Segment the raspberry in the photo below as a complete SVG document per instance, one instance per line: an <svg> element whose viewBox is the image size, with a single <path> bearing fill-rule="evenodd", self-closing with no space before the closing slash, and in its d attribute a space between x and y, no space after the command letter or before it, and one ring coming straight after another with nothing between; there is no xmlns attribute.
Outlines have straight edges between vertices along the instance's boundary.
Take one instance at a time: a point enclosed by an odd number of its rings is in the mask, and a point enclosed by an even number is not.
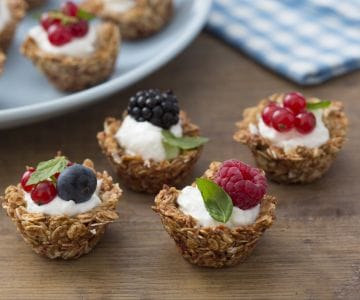
<svg viewBox="0 0 360 300"><path fill-rule="evenodd" d="M216 175L215 182L227 192L233 201L234 206L244 210L254 207L259 204L266 192L267 186L266 179L262 171L249 165L237 160L228 160L224 162Z"/></svg>
<svg viewBox="0 0 360 300"><path fill-rule="evenodd" d="M156 126L161 127L164 129L169 129L173 125L177 124L179 120L179 111L178 102L176 97L172 91L161 92L160 90L155 89L151 89L146 91L140 91L134 96L130 98L128 109L128 114L133 117L136 121L141 122L147 121L151 123Z"/></svg>

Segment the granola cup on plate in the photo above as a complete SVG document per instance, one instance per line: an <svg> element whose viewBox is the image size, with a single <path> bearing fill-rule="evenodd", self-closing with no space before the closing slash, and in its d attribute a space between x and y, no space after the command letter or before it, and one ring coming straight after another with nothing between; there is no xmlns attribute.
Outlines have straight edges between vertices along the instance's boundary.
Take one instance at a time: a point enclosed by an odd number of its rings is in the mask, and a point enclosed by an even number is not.
<svg viewBox="0 0 360 300"><path fill-rule="evenodd" d="M310 183L322 177L329 169L346 140L346 136L348 124L348 120L344 112L342 103L338 101L327 101L329 105L321 110L318 121L322 122L323 127L327 132L328 136L321 145L310 147L299 145L288 150L275 144L275 143L259 134L259 125L261 114L270 103L280 103L284 100L285 94L275 94L263 100L255 107L248 108L244 111L243 120L237 123L238 129L234 136L235 140L249 147L253 155L258 166L265 171L267 176L275 182L284 183ZM324 137L322 136L312 136L312 142L316 142ZM319 103L319 100L315 98L310 98L308 103ZM306 133L302 136L306 139Z"/></svg>
<svg viewBox="0 0 360 300"><path fill-rule="evenodd" d="M112 223L118 219L118 215L116 208L122 192L118 185L113 183L112 179L105 170L103 173L97 172L95 177L99 183L98 192L97 190L99 203L93 208L87 211L70 216L67 214L49 214L41 212L34 212L32 208L36 207L39 211L49 209L53 211L61 207L53 200L53 206L46 208L45 201L42 205L36 197L36 191L31 192L31 196L39 205L30 201L29 194L23 188L22 183L17 185L11 185L6 189L4 197L2 197L2 205L7 214L12 220L25 241L37 254L53 259L60 258L65 260L78 258L92 250L102 237L108 224ZM87 159L82 166L91 169L95 172L93 162ZM87 205L86 203L76 204L71 201L67 201L56 199L65 205ZM61 173L58 180L58 190L59 188ZM32 207L30 213L28 204ZM81 165L77 165L76 168L81 168Z"/></svg>
<svg viewBox="0 0 360 300"><path fill-rule="evenodd" d="M168 234L173 238L183 257L191 263L199 266L217 268L235 265L242 261L251 254L263 232L271 226L275 218L275 211L276 201L275 197L260 194L260 198L258 197L255 207L243 207L243 210L234 207L237 211L232 213L230 220L224 224L211 220L209 224L210 216L201 215L198 210L198 219L188 213L184 213L184 208L181 208L179 202L183 207L183 200L180 201L181 194L187 189L194 190L195 183L192 187L187 187L182 192L173 187L164 187L155 198L155 205L152 209L159 214L163 225ZM203 178L214 181L218 174L230 174L221 170L222 166L221 162L212 162L209 168L205 173ZM188 194L183 197L190 197L187 201L190 208L198 207L198 203ZM230 168L237 164L245 165L240 162L228 161L223 164L230 164ZM240 194L232 194L234 205L240 205L234 201ZM235 223L235 214L242 215ZM258 174L265 180L260 170L257 170ZM228 225L230 221L232 226Z"/></svg>
<svg viewBox="0 0 360 300"><path fill-rule="evenodd" d="M40 48L32 37L28 36L21 48L23 55L31 60L36 67L44 74L52 84L60 90L68 92L72 92L82 90L98 84L109 78L113 72L118 55L121 39L117 26L108 22L100 24L97 28L97 34L95 51L89 55L79 56L74 56L50 53Z"/></svg>
<svg viewBox="0 0 360 300"><path fill-rule="evenodd" d="M97 138L102 151L106 156L118 174L129 188L135 191L144 192L155 194L166 184L174 186L178 186L191 171L200 156L202 150L202 146L194 149L184 150L176 157L170 160L166 159L158 162L153 160L144 160L140 155L131 155L127 154L124 148L120 146L115 136L122 125L122 121L114 118L106 118L104 125L104 131L98 133ZM180 117L184 136L194 137L199 135L199 129L196 125L192 124L184 112L181 112Z"/></svg>
<svg viewBox="0 0 360 300"><path fill-rule="evenodd" d="M112 3L106 4L110 1L102 0L87 0L82 3L82 7L96 15L106 20L112 21L119 26L122 35L124 39L134 40L144 38L153 35L165 27L170 20L173 14L173 5L172 0L140 0L130 1L132 0L123 1L129 3L121 5Z"/></svg>
<svg viewBox="0 0 360 300"><path fill-rule="evenodd" d="M5 9L9 11L9 20L7 21L2 29L0 29L0 49L6 51L9 47L13 39L14 34L15 34L18 23L22 20L26 13L27 5L23 0L0 0L2 1L1 5L1 9Z"/></svg>

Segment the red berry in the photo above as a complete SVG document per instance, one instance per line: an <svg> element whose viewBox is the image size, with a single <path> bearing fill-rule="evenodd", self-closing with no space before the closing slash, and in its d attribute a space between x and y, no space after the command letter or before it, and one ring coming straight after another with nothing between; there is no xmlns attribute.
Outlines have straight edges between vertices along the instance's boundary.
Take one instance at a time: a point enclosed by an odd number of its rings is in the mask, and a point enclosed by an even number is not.
<svg viewBox="0 0 360 300"><path fill-rule="evenodd" d="M67 167L71 167L70 166L74 165L74 163L70 161L68 161L67 166ZM55 179L59 179L58 178L60 175L60 173L55 173L54 175Z"/></svg>
<svg viewBox="0 0 360 300"><path fill-rule="evenodd" d="M304 112L299 114L298 114L295 119L295 127L297 130L298 131L303 134L307 134L313 131L316 126L316 120L315 115L311 112Z"/></svg>
<svg viewBox="0 0 360 300"><path fill-rule="evenodd" d="M88 32L89 27L88 22L84 20L80 20L79 22L71 25L70 28L71 33L73 37L84 37Z"/></svg>
<svg viewBox="0 0 360 300"><path fill-rule="evenodd" d="M58 19L55 19L51 17L46 13L45 13L41 15L40 22L43 28L47 31L49 29L51 25L59 24L62 22Z"/></svg>
<svg viewBox="0 0 360 300"><path fill-rule="evenodd" d="M29 192L31 192L35 185L26 185L31 175L35 172L35 168L29 167L27 170L23 175L20 182L22 187L24 191Z"/></svg>
<svg viewBox="0 0 360 300"><path fill-rule="evenodd" d="M70 42L72 40L72 36L70 31L68 27L60 24L55 24L57 25L52 25L48 30L48 38L51 44L55 45L56 46L61 46L65 44Z"/></svg>
<svg viewBox="0 0 360 300"><path fill-rule="evenodd" d="M71 1L66 1L61 7L62 12L67 15L69 16L76 17L78 13L78 6L74 3Z"/></svg>
<svg viewBox="0 0 360 300"><path fill-rule="evenodd" d="M234 205L241 209L245 210L253 207L259 204L266 192L267 186L266 179L263 172L259 169L250 166L240 161L234 160L229 160L224 162L215 177L215 182L220 186L228 193L232 200Z"/></svg>
<svg viewBox="0 0 360 300"><path fill-rule="evenodd" d="M39 205L43 205L48 203L52 201L56 196L57 195L57 191L53 183L49 181L44 181L39 183L38 183L34 189L32 190L31 195L32 200Z"/></svg>
<svg viewBox="0 0 360 300"><path fill-rule="evenodd" d="M263 120L265 124L271 127L272 125L272 116L276 110L278 110L280 107L274 102L272 102L266 106L263 110L261 115Z"/></svg>
<svg viewBox="0 0 360 300"><path fill-rule="evenodd" d="M292 92L287 94L286 93L283 103L284 107L289 109L296 115L306 110L306 100L304 96L301 93L297 92Z"/></svg>
<svg viewBox="0 0 360 300"><path fill-rule="evenodd" d="M280 132L285 132L289 131L294 127L295 117L292 112L285 108L280 108L274 112L272 116L272 125L274 129Z"/></svg>

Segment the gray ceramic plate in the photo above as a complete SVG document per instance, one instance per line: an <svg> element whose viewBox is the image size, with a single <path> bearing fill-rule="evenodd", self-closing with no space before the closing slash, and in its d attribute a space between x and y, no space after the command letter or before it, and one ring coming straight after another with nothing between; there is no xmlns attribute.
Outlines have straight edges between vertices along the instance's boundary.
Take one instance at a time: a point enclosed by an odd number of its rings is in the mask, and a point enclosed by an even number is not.
<svg viewBox="0 0 360 300"><path fill-rule="evenodd" d="M192 41L200 31L205 23L211 4L211 0L175 0L175 15L169 26L160 33L150 38L137 42L123 44L115 73L107 82L84 91L72 94L61 93L52 87L47 81L33 66L28 60L21 56L18 50L29 28L37 23L29 14L19 27L15 40L9 52L4 74L0 78L0 128L8 128L44 119L61 114L99 100L110 94L121 90L138 81L153 72L172 59ZM51 1L53 6L60 1Z"/></svg>

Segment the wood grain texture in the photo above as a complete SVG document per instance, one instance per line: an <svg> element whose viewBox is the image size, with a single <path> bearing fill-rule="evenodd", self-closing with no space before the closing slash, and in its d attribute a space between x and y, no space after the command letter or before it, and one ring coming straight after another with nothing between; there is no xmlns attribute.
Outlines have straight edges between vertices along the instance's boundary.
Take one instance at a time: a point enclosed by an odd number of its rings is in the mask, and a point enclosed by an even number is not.
<svg viewBox="0 0 360 300"><path fill-rule="evenodd" d="M301 89L305 94L327 99L338 99L344 101L351 124L348 142L328 174L321 180L313 184L289 186L270 184L270 193L278 197L277 222L266 232L252 256L245 262L236 267L218 270L204 269L190 265L178 254L173 242L163 229L158 216L151 211L152 197L131 192L126 189L119 208L121 220L110 227L101 243L92 253L76 261L51 261L39 257L21 240L13 225L3 212L0 213L0 299L248 299L360 299L360 186L358 182L360 171L360 141L359 136L360 94L360 71L316 87ZM26 164L32 164L47 159L60 149L72 160L81 161L85 156L94 160L98 169L109 169L109 165L99 150L95 136L102 126L105 116L120 116L126 105L127 99L139 89L154 87L174 89L178 95L182 106L202 129L202 134L211 138L189 181L206 169L210 161L237 158L249 163L254 162L247 148L233 141L234 123L241 118L242 110L265 96L278 91L300 90L300 88L270 72L206 34L202 34L185 52L161 70L126 91L113 96L107 101L71 114L37 124L0 132L0 189L17 182Z"/></svg>

